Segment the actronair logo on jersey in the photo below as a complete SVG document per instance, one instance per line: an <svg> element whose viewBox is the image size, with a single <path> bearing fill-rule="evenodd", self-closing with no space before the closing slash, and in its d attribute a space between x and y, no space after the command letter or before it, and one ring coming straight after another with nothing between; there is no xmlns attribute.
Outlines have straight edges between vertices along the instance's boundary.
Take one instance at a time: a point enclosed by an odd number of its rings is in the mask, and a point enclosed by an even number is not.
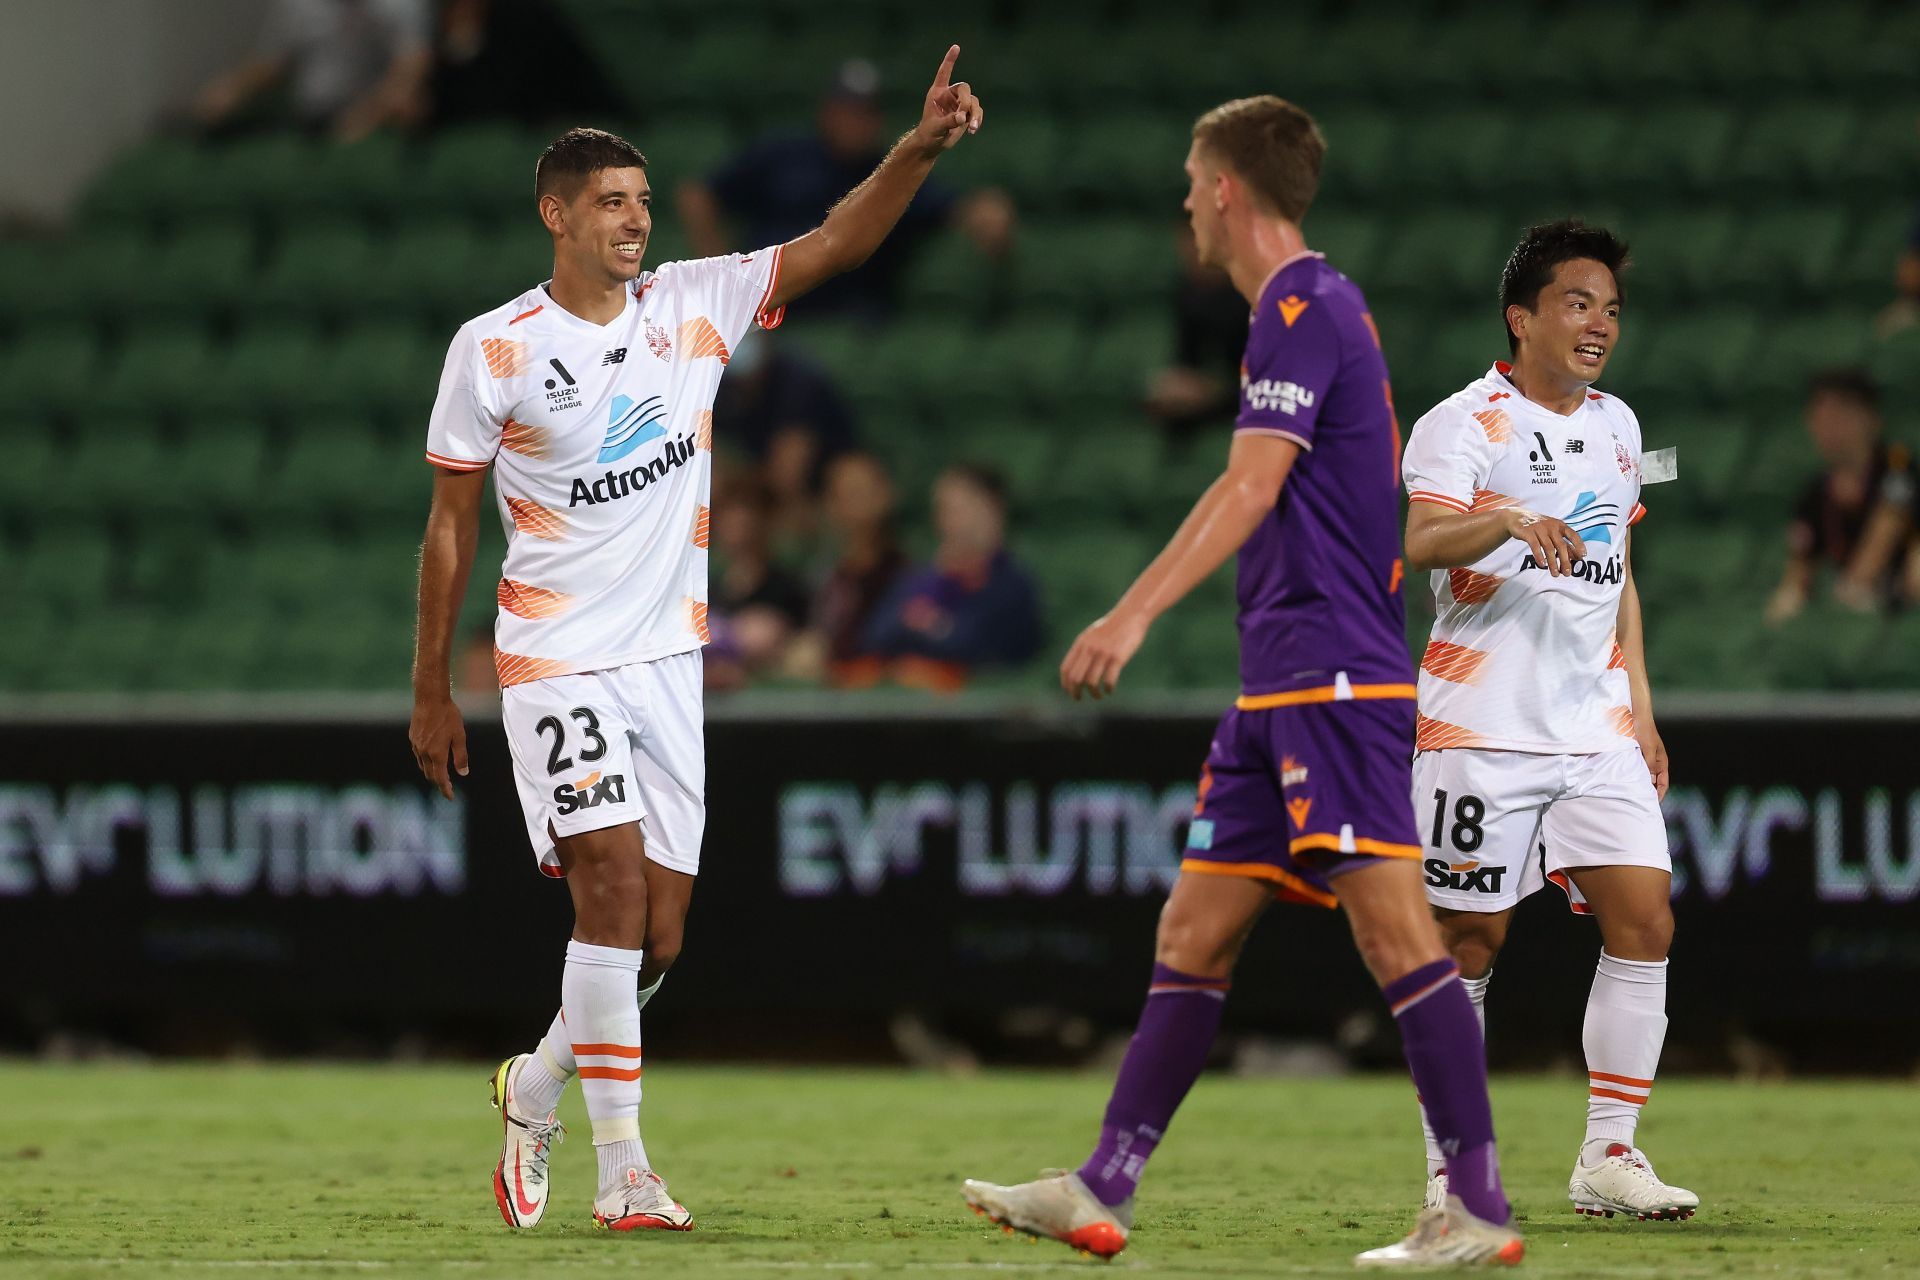
<svg viewBox="0 0 1920 1280"><path fill-rule="evenodd" d="M637 403L626 395L616 395L610 404L608 429L597 457L599 463L610 463L627 456L642 445L665 435L666 406L662 398L653 395Z"/></svg>
<svg viewBox="0 0 1920 1280"><path fill-rule="evenodd" d="M661 480L670 472L692 460L698 451L695 436L683 435L666 441L662 454L649 461L628 470L610 470L592 481L579 477L573 481L569 501L569 508L615 501L642 492L650 485Z"/></svg>
<svg viewBox="0 0 1920 1280"><path fill-rule="evenodd" d="M1293 382L1268 379L1243 382L1243 394L1249 409L1260 411L1276 410L1295 417L1300 408L1313 408L1316 397L1314 392Z"/></svg>
<svg viewBox="0 0 1920 1280"><path fill-rule="evenodd" d="M1590 553L1595 544L1605 544L1611 549L1613 525L1622 518L1618 504L1600 502L1594 491L1584 491L1579 494L1572 511L1563 519L1591 549L1589 555L1574 563L1571 576L1600 585L1618 585L1624 578L1623 560L1617 554L1602 560ZM1523 559L1521 570L1543 568L1529 553Z"/></svg>

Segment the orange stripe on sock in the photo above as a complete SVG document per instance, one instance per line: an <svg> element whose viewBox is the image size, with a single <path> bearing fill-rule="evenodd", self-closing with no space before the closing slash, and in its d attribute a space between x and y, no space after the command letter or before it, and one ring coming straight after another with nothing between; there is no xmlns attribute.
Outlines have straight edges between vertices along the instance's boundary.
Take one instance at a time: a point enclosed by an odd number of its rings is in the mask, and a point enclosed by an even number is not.
<svg viewBox="0 0 1920 1280"><path fill-rule="evenodd" d="M588 1055L634 1057L640 1057L642 1053L641 1046L627 1046L609 1043L599 1043L581 1044L577 1043L572 1046L576 1055Z"/></svg>
<svg viewBox="0 0 1920 1280"><path fill-rule="evenodd" d="M629 1069L592 1066L584 1066L579 1068L577 1075L582 1079L603 1079L623 1081L631 1081L639 1079L642 1074L642 1068L638 1066Z"/></svg>
<svg viewBox="0 0 1920 1280"><path fill-rule="evenodd" d="M1590 1096L1613 1099L1627 1102L1637 1105L1643 1105L1648 1099L1644 1096L1638 1096L1595 1087L1590 1089ZM586 1074L583 1069L582 1074Z"/></svg>
<svg viewBox="0 0 1920 1280"><path fill-rule="evenodd" d="M1589 1074L1591 1079L1604 1081L1646 1089L1650 1089L1653 1083L1652 1079L1640 1079L1590 1070Z"/></svg>

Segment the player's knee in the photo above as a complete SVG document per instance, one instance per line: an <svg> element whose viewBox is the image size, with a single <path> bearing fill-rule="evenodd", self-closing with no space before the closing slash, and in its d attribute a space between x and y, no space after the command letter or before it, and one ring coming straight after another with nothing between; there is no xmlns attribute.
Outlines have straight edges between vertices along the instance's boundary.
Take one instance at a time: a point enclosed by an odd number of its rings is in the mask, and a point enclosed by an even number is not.
<svg viewBox="0 0 1920 1280"><path fill-rule="evenodd" d="M1161 914L1156 937L1156 963L1198 976L1223 977L1230 973L1239 952L1239 938L1193 913L1178 909L1171 901Z"/></svg>
<svg viewBox="0 0 1920 1280"><path fill-rule="evenodd" d="M1620 959L1648 962L1656 962L1667 958L1674 931L1674 922L1670 908L1663 904L1629 920L1612 922L1605 934L1607 951Z"/></svg>
<svg viewBox="0 0 1920 1280"><path fill-rule="evenodd" d="M1503 940L1500 931L1481 925L1453 928L1443 922L1442 933L1446 948L1465 978L1482 978L1491 971Z"/></svg>
<svg viewBox="0 0 1920 1280"><path fill-rule="evenodd" d="M681 951L682 933L677 928L672 930L649 929L644 947L648 970L664 972L672 967Z"/></svg>

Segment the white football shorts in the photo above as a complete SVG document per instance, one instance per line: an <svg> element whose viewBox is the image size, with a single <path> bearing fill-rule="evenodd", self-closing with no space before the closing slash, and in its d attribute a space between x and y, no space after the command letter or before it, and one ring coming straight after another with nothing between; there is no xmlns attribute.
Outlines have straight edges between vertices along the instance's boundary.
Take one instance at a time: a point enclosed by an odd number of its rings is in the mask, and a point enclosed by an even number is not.
<svg viewBox="0 0 1920 1280"><path fill-rule="evenodd" d="M698 649L660 659L587 673L557 676L510 686L501 692L503 720L530 842L544 875L562 876L552 838L639 822L648 859L689 875L697 873L706 815L703 704L703 656Z"/></svg>
<svg viewBox="0 0 1920 1280"><path fill-rule="evenodd" d="M1480 912L1506 911L1550 881L1566 892L1573 912L1591 914L1567 870L1601 866L1647 866L1671 872L1672 863L1662 811L1642 754L1631 748L1592 754L1538 754L1499 750L1449 749L1418 753L1413 765L1414 805L1425 847L1422 860L1429 903L1448 910Z"/></svg>

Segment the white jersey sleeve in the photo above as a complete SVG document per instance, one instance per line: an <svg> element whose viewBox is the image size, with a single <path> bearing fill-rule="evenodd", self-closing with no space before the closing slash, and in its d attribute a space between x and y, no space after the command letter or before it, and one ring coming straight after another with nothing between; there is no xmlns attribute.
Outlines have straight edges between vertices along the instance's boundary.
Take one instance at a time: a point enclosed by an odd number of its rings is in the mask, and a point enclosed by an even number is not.
<svg viewBox="0 0 1920 1280"><path fill-rule="evenodd" d="M1488 490L1497 447L1512 437L1505 414L1476 416L1450 398L1418 419L1407 440L1402 459L1402 476L1410 502L1429 502L1464 514L1473 508L1476 496Z"/></svg>
<svg viewBox="0 0 1920 1280"><path fill-rule="evenodd" d="M465 472L481 470L490 465L499 449L504 419L494 405L494 385L502 375L492 372L485 349L470 325L463 325L450 344L429 424L426 454L428 462L447 470Z"/></svg>
<svg viewBox="0 0 1920 1280"><path fill-rule="evenodd" d="M778 284L783 246L771 246L754 252L667 263L661 269L659 282L680 292L695 312L711 321L713 335L687 333L682 338L688 358L710 353L702 351L702 343L717 343L728 355L757 323L769 329L779 325L784 308L769 313L768 308Z"/></svg>

